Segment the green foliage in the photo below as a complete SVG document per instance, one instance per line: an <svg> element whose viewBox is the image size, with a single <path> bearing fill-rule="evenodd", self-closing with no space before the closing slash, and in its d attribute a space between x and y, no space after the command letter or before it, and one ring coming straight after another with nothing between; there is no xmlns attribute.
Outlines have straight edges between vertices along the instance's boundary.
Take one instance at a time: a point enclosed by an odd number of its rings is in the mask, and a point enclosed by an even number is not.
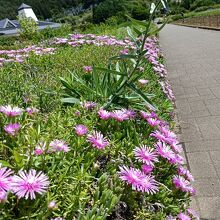
<svg viewBox="0 0 220 220"><path fill-rule="evenodd" d="M198 8L198 7L207 6L213 5L213 0L196 0L191 4L190 9L190 10L194 10Z"/></svg>
<svg viewBox="0 0 220 220"><path fill-rule="evenodd" d="M126 11L125 4L125 0L105 0L105 1L101 3L95 8L93 18L95 23L99 23L104 21L108 18L113 16L117 16L118 15L123 16L123 15Z"/></svg>
<svg viewBox="0 0 220 220"><path fill-rule="evenodd" d="M22 39L26 40L26 39L30 40L34 40L33 39L38 37L38 25L36 21L34 19L25 17L26 16L20 16L18 20L21 28L19 33L21 38Z"/></svg>

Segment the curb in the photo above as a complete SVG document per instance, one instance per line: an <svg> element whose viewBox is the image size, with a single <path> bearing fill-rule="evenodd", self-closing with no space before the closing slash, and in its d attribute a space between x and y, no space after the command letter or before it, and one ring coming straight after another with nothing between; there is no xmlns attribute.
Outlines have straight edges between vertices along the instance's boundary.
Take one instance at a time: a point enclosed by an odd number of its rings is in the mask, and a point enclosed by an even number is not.
<svg viewBox="0 0 220 220"><path fill-rule="evenodd" d="M200 26L185 24L178 24L172 23L172 24L180 26L184 26L188 27L197 28L211 30L220 31L220 28L211 27L205 26Z"/></svg>

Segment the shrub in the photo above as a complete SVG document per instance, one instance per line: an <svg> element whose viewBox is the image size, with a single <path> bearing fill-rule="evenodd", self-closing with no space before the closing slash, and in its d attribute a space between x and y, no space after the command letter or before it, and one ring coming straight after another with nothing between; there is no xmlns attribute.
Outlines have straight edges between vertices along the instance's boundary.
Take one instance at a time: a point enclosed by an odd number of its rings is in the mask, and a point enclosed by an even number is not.
<svg viewBox="0 0 220 220"><path fill-rule="evenodd" d="M20 35L21 39L25 39L26 41L26 39L31 40L38 37L38 27L37 23L34 19L25 17L26 16L19 16L18 20L21 27L20 31Z"/></svg>

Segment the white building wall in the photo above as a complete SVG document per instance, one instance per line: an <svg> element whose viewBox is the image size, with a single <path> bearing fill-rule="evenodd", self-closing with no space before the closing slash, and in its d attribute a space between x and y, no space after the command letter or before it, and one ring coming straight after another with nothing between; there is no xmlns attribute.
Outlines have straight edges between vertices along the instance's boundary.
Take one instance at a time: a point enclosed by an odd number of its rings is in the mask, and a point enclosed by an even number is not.
<svg viewBox="0 0 220 220"><path fill-rule="evenodd" d="M38 20L35 14L32 9L33 8L26 8L28 9L23 9L19 11L18 12L18 16L22 16L29 17L33 18L35 21L39 21Z"/></svg>

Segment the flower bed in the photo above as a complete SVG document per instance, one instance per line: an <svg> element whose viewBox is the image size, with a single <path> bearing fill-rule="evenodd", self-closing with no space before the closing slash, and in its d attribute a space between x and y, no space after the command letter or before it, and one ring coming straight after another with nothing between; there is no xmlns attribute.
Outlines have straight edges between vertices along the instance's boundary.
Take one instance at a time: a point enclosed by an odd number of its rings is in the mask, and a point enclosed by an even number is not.
<svg viewBox="0 0 220 220"><path fill-rule="evenodd" d="M141 109L114 106L103 108L105 98L83 99L79 103L45 114L36 107L29 106L25 108L3 105L0 109L0 139L1 153L0 184L0 199L3 219L18 219L22 218L37 219L134 219L198 219L195 213L189 208L190 196L196 193L190 182L193 181L193 177L184 165L184 158L180 155L182 148L173 130L174 126L172 115L172 103L175 99L170 86L166 78L167 72L162 62L162 55L158 45L157 38L147 38L144 47L144 60L138 67L135 73L140 76L135 83L136 88L154 93L150 100L157 106L157 113L144 103ZM137 50L137 46L130 39L119 40L115 37L75 34L63 39L56 39L52 44L59 44L60 49L66 50L63 44L74 48L95 45L101 47L111 46L120 48L120 56L134 58L133 52ZM89 87L96 68L91 64L80 69L84 71L80 84L84 79ZM85 97L85 93L77 80L73 80L72 86Z"/></svg>

